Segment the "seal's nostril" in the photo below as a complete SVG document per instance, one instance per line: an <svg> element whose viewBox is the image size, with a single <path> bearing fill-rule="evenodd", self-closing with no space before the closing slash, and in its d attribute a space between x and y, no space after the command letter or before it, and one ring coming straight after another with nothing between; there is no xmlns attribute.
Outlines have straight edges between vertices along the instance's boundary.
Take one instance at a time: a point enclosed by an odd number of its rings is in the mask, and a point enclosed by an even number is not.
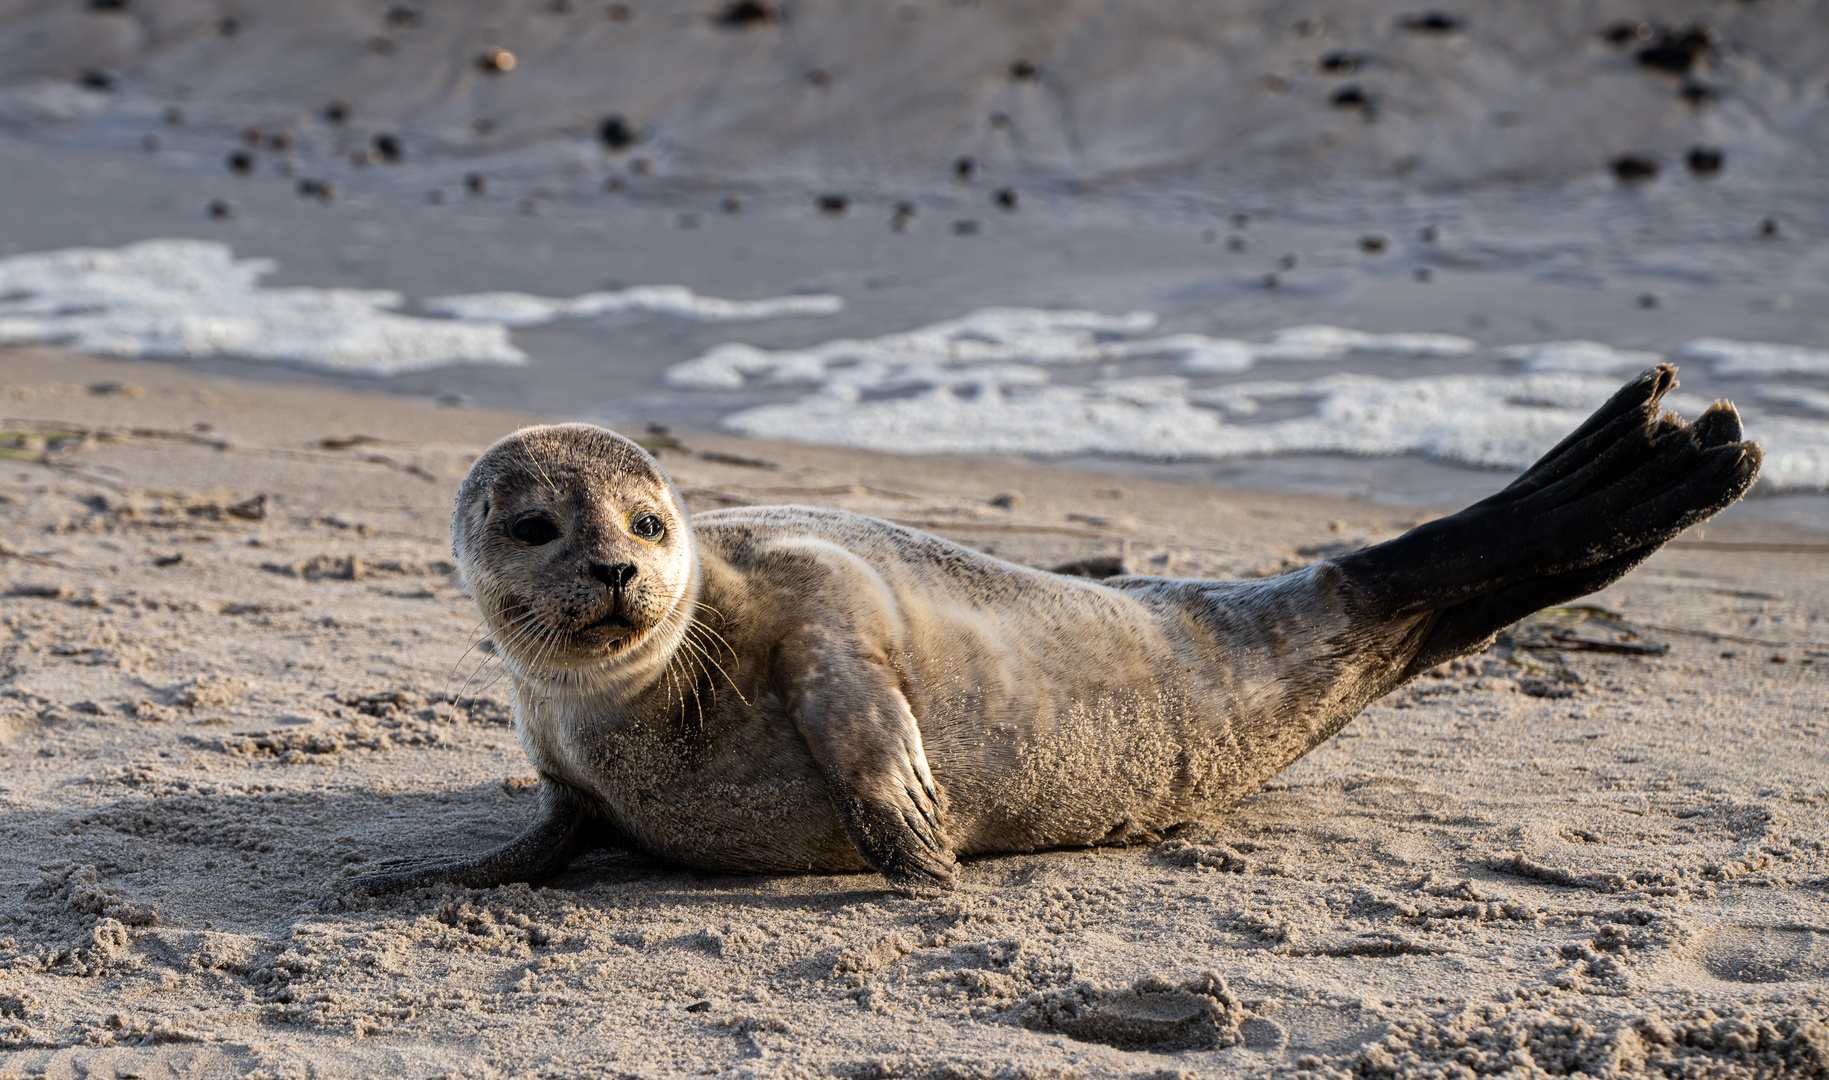
<svg viewBox="0 0 1829 1080"><path fill-rule="evenodd" d="M589 571L592 577L619 592L626 588L636 575L637 569L633 563L620 563L612 564L596 562L590 564Z"/></svg>

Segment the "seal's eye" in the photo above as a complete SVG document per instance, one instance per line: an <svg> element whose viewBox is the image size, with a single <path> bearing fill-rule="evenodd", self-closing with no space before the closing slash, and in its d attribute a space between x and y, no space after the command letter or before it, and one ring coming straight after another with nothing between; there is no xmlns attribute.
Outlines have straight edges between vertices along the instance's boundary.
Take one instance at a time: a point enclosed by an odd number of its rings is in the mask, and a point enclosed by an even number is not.
<svg viewBox="0 0 1829 1080"><path fill-rule="evenodd" d="M634 535L645 540L655 540L664 532L664 524L658 516L650 513L642 515L634 520L630 527Z"/></svg>
<svg viewBox="0 0 1829 1080"><path fill-rule="evenodd" d="M508 530L510 536L515 540L534 546L541 546L558 538L562 534L558 523L548 516L540 513L533 513L522 516L512 523Z"/></svg>

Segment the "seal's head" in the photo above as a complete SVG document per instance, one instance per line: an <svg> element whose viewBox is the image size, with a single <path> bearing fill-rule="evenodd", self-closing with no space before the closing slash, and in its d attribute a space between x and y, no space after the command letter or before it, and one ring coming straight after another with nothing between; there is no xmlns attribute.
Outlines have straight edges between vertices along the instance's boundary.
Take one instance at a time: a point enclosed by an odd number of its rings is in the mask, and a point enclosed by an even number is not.
<svg viewBox="0 0 1829 1080"><path fill-rule="evenodd" d="M454 554L502 655L524 677L593 682L595 675L618 681L666 659L688 619L697 585L697 561L691 530L677 490L653 459L629 439L585 423L524 428L495 444L475 462L459 491L452 524Z"/></svg>

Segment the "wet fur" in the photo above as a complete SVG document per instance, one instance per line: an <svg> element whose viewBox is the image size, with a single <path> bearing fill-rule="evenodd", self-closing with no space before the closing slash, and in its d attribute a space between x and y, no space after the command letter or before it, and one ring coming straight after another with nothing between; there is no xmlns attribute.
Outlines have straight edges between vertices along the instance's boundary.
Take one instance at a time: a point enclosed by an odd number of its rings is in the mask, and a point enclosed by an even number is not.
<svg viewBox="0 0 1829 1080"><path fill-rule="evenodd" d="M1123 577L1094 582L1012 565L930 535L846 512L798 507L726 509L685 520L677 493L653 460L620 436L579 424L526 430L504 440L480 458L460 493L453 529L460 565L515 677L515 721L526 751L549 785L545 818L515 843L477 859L396 867L358 882L377 890L442 881L481 885L550 874L591 843L622 843L689 866L752 872L879 869L901 886L947 882L955 855L1128 842L1226 806L1335 733L1367 704L1435 663L1478 649L1522 614L1604 587L1684 528L1736 500L1755 479L1761 452L1743 441L1732 406L1717 405L1691 426L1657 412L1674 370L1649 370L1502 493L1392 541L1267 580L1223 581ZM619 643L566 637L605 603L579 566L593 559L628 559L640 567L629 594L637 631ZM502 535L500 516L534 504L566 515L568 547L521 549ZM637 505L666 515L668 543L637 544L621 525Z"/></svg>

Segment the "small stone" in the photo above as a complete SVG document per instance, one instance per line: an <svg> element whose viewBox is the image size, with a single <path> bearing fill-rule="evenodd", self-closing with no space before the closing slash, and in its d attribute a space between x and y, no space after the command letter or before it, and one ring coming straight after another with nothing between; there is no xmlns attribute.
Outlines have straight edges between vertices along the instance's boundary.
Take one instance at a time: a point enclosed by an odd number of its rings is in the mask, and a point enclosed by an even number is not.
<svg viewBox="0 0 1829 1080"><path fill-rule="evenodd" d="M734 29L741 29L769 25L779 21L780 13L775 4L760 0L734 0L712 19L718 25Z"/></svg>
<svg viewBox="0 0 1829 1080"><path fill-rule="evenodd" d="M1623 184L1634 184L1648 181L1657 177L1660 171L1660 166L1654 159L1638 154L1626 154L1615 158L1611 163L1610 167L1616 179Z"/></svg>
<svg viewBox="0 0 1829 1080"><path fill-rule="evenodd" d="M621 151L636 142L636 134L621 114L612 114L604 119L599 126L599 139L605 147L613 151Z"/></svg>

